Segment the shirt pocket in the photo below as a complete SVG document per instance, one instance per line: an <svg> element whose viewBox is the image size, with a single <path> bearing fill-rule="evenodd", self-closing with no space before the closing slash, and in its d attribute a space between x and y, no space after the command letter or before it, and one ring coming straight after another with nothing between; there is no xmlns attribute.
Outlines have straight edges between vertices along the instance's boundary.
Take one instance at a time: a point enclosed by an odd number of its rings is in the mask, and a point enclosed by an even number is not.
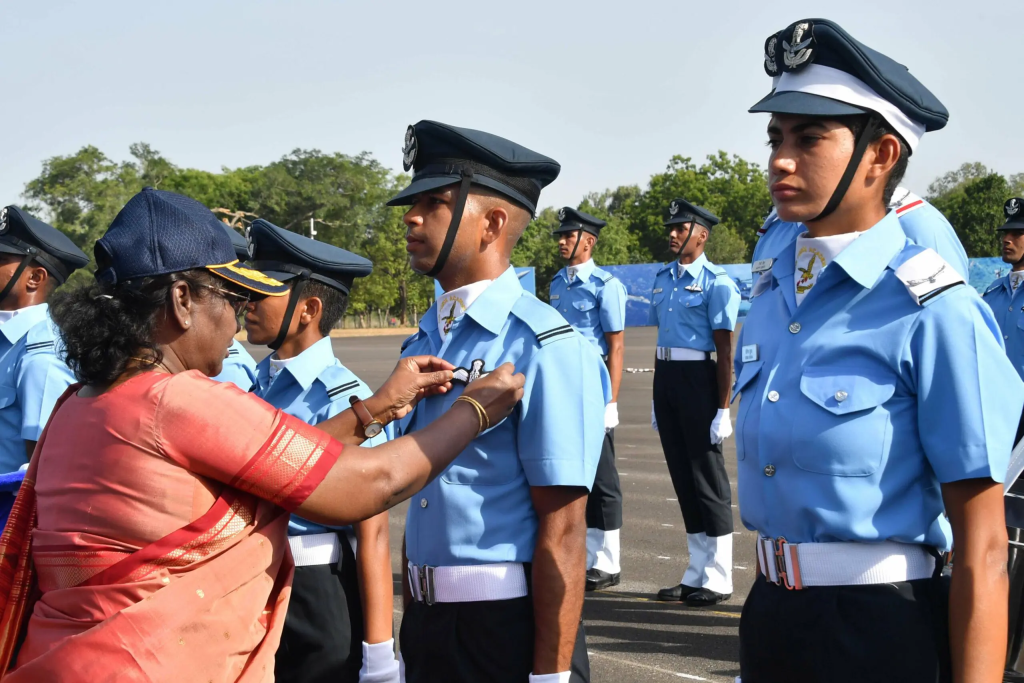
<svg viewBox="0 0 1024 683"><path fill-rule="evenodd" d="M895 394L896 378L882 374L848 369L806 369L800 380L800 392L815 405L804 405L793 421L793 459L797 467L809 472L833 476L861 477L873 475L879 468L891 442L892 432L889 412L883 405Z"/></svg>
<svg viewBox="0 0 1024 683"><path fill-rule="evenodd" d="M745 460L748 447L752 447L756 443L757 435L753 425L748 425L747 419L752 405L757 402L757 396L752 394L741 400L737 416L736 428L737 440L737 460ZM734 386L732 397L732 402L743 392L747 389L753 389L756 385L755 381L759 375L763 365L763 361L756 361L743 364Z"/></svg>

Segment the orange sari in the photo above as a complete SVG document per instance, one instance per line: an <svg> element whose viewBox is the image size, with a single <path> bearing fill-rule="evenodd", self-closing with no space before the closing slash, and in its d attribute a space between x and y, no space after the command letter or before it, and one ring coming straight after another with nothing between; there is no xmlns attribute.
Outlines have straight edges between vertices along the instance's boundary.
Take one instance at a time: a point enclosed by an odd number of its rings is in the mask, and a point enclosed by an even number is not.
<svg viewBox="0 0 1024 683"><path fill-rule="evenodd" d="M320 482L340 455L342 444L229 384L214 382L195 372L173 375L145 373L96 398L79 398L72 387L62 398L40 440L0 544L0 673L17 656L16 664L0 678L7 683L30 681L235 681L242 683L273 681L274 661L287 608L294 565L287 549L287 512L297 508Z"/></svg>

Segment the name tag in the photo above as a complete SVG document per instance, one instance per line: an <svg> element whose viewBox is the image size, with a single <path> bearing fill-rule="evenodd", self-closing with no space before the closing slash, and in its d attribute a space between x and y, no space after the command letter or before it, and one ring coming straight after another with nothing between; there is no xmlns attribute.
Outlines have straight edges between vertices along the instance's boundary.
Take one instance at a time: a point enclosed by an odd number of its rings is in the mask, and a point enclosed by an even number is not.
<svg viewBox="0 0 1024 683"><path fill-rule="evenodd" d="M550 298L552 300L556 300L560 299L560 295L551 295Z"/></svg>
<svg viewBox="0 0 1024 683"><path fill-rule="evenodd" d="M743 346L741 350L741 359L744 363L757 361L759 358L759 348L757 344Z"/></svg>
<svg viewBox="0 0 1024 683"><path fill-rule="evenodd" d="M662 293L663 289L664 288L656 288L653 290L653 294L658 294Z"/></svg>
<svg viewBox="0 0 1024 683"><path fill-rule="evenodd" d="M770 270L774 262L775 258L769 258L756 261L752 264L752 273L761 273Z"/></svg>

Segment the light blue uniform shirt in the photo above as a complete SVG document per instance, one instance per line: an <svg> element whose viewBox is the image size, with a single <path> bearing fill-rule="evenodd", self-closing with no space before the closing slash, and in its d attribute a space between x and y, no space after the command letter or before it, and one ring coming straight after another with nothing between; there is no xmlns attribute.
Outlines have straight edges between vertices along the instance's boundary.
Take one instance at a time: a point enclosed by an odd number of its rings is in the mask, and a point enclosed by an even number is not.
<svg viewBox="0 0 1024 683"><path fill-rule="evenodd" d="M278 373L273 382L270 381L270 355L259 363L256 369L256 383L251 391L273 406L314 426L350 408L349 397L353 395L365 400L372 394L367 385L338 361L334 355L330 337L324 337L297 356ZM289 523L289 535L295 536L324 533L332 530L292 514ZM376 446L388 440L387 431L362 443L366 447Z"/></svg>
<svg viewBox="0 0 1024 683"><path fill-rule="evenodd" d="M580 266L573 282L569 284L567 269L563 268L553 277L550 287L551 306L557 309L568 322L586 339L597 346L602 356L608 356L608 345L604 333L624 331L627 294L625 286L608 272L596 267L592 259Z"/></svg>
<svg viewBox="0 0 1024 683"><path fill-rule="evenodd" d="M454 324L443 345L437 329L436 304L421 319L419 331L403 344L403 356L433 354L467 370L480 359L485 373L508 361L526 377L524 398L510 416L475 439L442 474L411 498L406 527L407 558L419 565L448 566L532 561L538 530L538 518L531 501L530 488L536 486L592 487L604 437L604 409L611 397L610 378L599 353L552 308L523 290L513 268L509 268L478 297ZM406 435L433 423L463 392L457 383L450 393L423 399L400 425Z"/></svg>
<svg viewBox="0 0 1024 683"><path fill-rule="evenodd" d="M724 269L711 263L702 253L693 263L686 265L681 279L678 274L678 261L664 265L656 276L652 293L649 322L658 327L657 346L664 347L687 348L708 352L715 351L713 330L734 330L736 323L741 297L737 286L728 276Z"/></svg>
<svg viewBox="0 0 1024 683"><path fill-rule="evenodd" d="M56 348L60 341L59 332L48 316L48 304L40 304L25 309L0 326L0 472L5 473L15 471L28 461L24 441L38 441L57 400L75 380L72 372L56 354Z"/></svg>
<svg viewBox="0 0 1024 683"><path fill-rule="evenodd" d="M983 299L990 307L1001 331L1007 356L1021 377L1024 378L1024 285L1019 286L1015 293L1011 288L1009 274L996 280L983 294Z"/></svg>
<svg viewBox="0 0 1024 683"><path fill-rule="evenodd" d="M889 207L896 213L904 233L914 244L934 250L959 273L967 283L969 276L969 259L952 226L941 213L929 203L903 190L902 199ZM782 249L794 241L798 235L807 231L803 224L780 221L774 209L759 231L761 235L755 244L752 259L755 264L759 261L775 258Z"/></svg>
<svg viewBox="0 0 1024 683"><path fill-rule="evenodd" d="M221 373L212 379L219 382L232 382L244 391L249 391L256 382L256 362L241 343L236 338L228 351L228 355L223 364Z"/></svg>
<svg viewBox="0 0 1024 683"><path fill-rule="evenodd" d="M940 256L909 241L892 211L838 254L797 308L794 289L795 241L780 252L748 314L737 345L735 394L742 393L736 424L740 513L746 527L769 537L784 537L790 542L876 542L888 540L929 545L943 551L951 548L952 533L944 512L940 484L971 478L1003 480L1024 398L1024 387L1004 355L995 319L973 289L964 284L940 286L931 282L946 277L960 280ZM897 274L897 269L921 254L924 275Z"/></svg>

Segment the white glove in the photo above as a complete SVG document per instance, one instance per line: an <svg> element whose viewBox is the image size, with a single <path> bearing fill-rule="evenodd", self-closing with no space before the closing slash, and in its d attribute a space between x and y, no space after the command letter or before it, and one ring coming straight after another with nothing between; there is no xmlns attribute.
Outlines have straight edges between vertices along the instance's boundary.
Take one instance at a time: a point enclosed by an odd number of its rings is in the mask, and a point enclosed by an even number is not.
<svg viewBox="0 0 1024 683"><path fill-rule="evenodd" d="M729 409L719 409L711 425L710 432L710 439L712 444L716 445L721 443L733 434L733 429L730 416Z"/></svg>
<svg viewBox="0 0 1024 683"><path fill-rule="evenodd" d="M394 655L394 639L383 642L372 644L362 642L362 666L359 672L359 683L400 683L400 666Z"/></svg>
<svg viewBox="0 0 1024 683"><path fill-rule="evenodd" d="M619 422L617 407L617 403L613 402L606 405L604 422L606 431L611 430L618 426Z"/></svg>
<svg viewBox="0 0 1024 683"><path fill-rule="evenodd" d="M529 683L570 683L571 679L571 671L565 671L563 672L541 675L529 674Z"/></svg>
<svg viewBox="0 0 1024 683"><path fill-rule="evenodd" d="M654 401L652 399L651 418L651 423L653 430L657 432L659 431L656 416L654 405Z"/></svg>

